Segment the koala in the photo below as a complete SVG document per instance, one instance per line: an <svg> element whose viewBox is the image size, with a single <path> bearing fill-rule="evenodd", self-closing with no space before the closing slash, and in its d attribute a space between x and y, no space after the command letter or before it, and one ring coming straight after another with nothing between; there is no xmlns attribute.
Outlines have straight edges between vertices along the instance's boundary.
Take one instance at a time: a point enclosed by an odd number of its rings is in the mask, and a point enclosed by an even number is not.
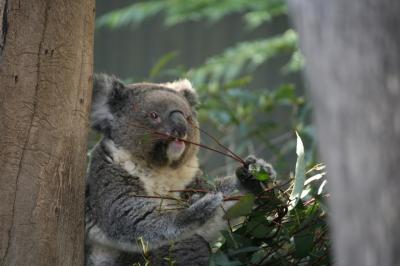
<svg viewBox="0 0 400 266"><path fill-rule="evenodd" d="M94 76L93 97L91 115L91 127L102 134L102 138L92 151L86 181L85 220L85 239L86 265L131 265L144 262L145 257L153 265L171 265L166 258L172 258L175 265L207 265L210 253L209 244L227 224L223 212L235 203L231 201L224 202L223 197L236 191L251 190L258 185L248 170L250 164L257 164L265 169L271 176L275 176L275 172L271 166L260 159L249 157L244 165L238 168L236 177L218 178L213 186L201 179L198 158L198 147L190 143L200 143L196 109L198 97L190 82L186 80L160 84L151 83L125 84L113 76L102 74ZM189 195L172 191L188 189L207 189L208 193ZM167 196L186 198L190 205L182 207ZM150 251L144 256L138 244L138 238L148 245ZM166 195L167 199L159 198Z"/></svg>

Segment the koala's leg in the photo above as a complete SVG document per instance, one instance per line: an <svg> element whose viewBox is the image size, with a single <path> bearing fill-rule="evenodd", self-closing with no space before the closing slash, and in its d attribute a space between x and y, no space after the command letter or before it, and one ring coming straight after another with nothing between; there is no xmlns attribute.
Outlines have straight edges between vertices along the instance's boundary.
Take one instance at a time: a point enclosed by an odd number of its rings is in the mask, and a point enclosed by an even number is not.
<svg viewBox="0 0 400 266"><path fill-rule="evenodd" d="M146 265L146 261L141 253L135 253L125 252L121 252L120 255L117 260L117 265L122 266L130 266L137 265L142 266ZM152 266L157 266L155 265L149 264Z"/></svg>
<svg viewBox="0 0 400 266"><path fill-rule="evenodd" d="M130 252L125 252L121 251L111 248L103 246L103 245L94 244L92 245L87 245L85 248L85 252L86 256L85 260L85 266L131 266L137 263L140 265L144 265L145 261L143 257L140 253Z"/></svg>
<svg viewBox="0 0 400 266"><path fill-rule="evenodd" d="M191 237L168 245L166 245L161 247L151 252L150 259L152 265L167 266L171 265L182 266L205 266L209 265L209 258L211 253L209 245L200 235L195 235Z"/></svg>

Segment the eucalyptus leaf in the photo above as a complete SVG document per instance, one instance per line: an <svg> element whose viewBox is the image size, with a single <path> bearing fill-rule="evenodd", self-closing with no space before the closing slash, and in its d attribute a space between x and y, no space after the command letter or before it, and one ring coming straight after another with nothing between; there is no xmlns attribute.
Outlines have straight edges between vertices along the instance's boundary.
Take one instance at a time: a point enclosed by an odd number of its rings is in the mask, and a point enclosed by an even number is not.
<svg viewBox="0 0 400 266"><path fill-rule="evenodd" d="M234 205L226 212L225 217L229 219L234 218L245 216L251 213L255 200L255 196L251 194L247 194L243 196L242 196L238 202Z"/></svg>
<svg viewBox="0 0 400 266"><path fill-rule="evenodd" d="M260 263L265 257L267 254L268 253L264 250L260 250L254 253L253 254L251 258L251 263L256 264Z"/></svg>
<svg viewBox="0 0 400 266"><path fill-rule="evenodd" d="M321 184L319 188L318 187L318 191L317 194L320 195L322 194L325 186L327 182L327 180L324 180Z"/></svg>
<svg viewBox="0 0 400 266"><path fill-rule="evenodd" d="M312 251L313 247L313 235L309 234L304 234L300 235L296 235L294 236L295 252L295 256L299 258L302 258L308 255Z"/></svg>
<svg viewBox="0 0 400 266"><path fill-rule="evenodd" d="M267 221L264 217L260 217L257 219L253 219L248 222L246 226L247 228L246 232L256 238L265 238L272 230L272 228L267 225Z"/></svg>
<svg viewBox="0 0 400 266"><path fill-rule="evenodd" d="M264 182L269 180L270 179L270 175L263 169L262 168L258 169L252 169L251 173L257 180L262 181Z"/></svg>
<svg viewBox="0 0 400 266"><path fill-rule="evenodd" d="M244 265L238 261L231 261L226 254L225 254L221 252L218 252L214 254L213 253L210 259L210 265L217 266L239 266Z"/></svg>
<svg viewBox="0 0 400 266"><path fill-rule="evenodd" d="M289 210L293 209L297 204L299 200L303 190L305 181L305 168L304 147L303 143L297 132L296 133L297 139L296 150L297 158L295 171L294 186L293 190L290 196L290 200L291 200L289 208Z"/></svg>
<svg viewBox="0 0 400 266"><path fill-rule="evenodd" d="M149 77L152 78L156 77L157 76L164 70L167 65L177 57L178 53L179 52L173 51L168 53L167 53L160 58L150 71Z"/></svg>
<svg viewBox="0 0 400 266"><path fill-rule="evenodd" d="M247 247L239 248L239 249L229 252L230 257L231 256L234 256L239 254L255 252L261 249L260 248L260 247L253 246L249 246Z"/></svg>
<svg viewBox="0 0 400 266"><path fill-rule="evenodd" d="M316 174L309 178L305 181L305 185L307 185L314 181L319 180L326 175L326 172L324 172Z"/></svg>

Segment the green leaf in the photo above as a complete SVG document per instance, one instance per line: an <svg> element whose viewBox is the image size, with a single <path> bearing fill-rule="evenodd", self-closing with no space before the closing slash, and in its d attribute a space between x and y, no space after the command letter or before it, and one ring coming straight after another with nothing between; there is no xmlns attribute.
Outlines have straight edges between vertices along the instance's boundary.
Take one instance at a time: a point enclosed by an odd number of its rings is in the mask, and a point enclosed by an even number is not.
<svg viewBox="0 0 400 266"><path fill-rule="evenodd" d="M285 73L287 74L299 71L304 68L305 63L305 59L301 53L300 51L295 51L292 55L290 60L282 69L283 73Z"/></svg>
<svg viewBox="0 0 400 266"><path fill-rule="evenodd" d="M320 195L323 193L323 190L327 182L327 180L324 180L319 187L318 190L317 194Z"/></svg>
<svg viewBox="0 0 400 266"><path fill-rule="evenodd" d="M233 261L229 260L228 256L225 254L219 251L216 253L212 254L211 258L210 259L210 265L215 266L235 266L244 265L237 261Z"/></svg>
<svg viewBox="0 0 400 266"><path fill-rule="evenodd" d="M250 246L252 242L252 240L248 238L247 238L242 234L237 231L233 232L231 232L227 230L223 230L221 231L220 231L225 240L225 245L230 249L237 249L243 247Z"/></svg>
<svg viewBox="0 0 400 266"><path fill-rule="evenodd" d="M96 27L99 28L104 27L115 28L124 26L129 25L137 25L141 23L147 19L155 16L163 11L168 5L167 1L162 0L160 1L154 1L142 2L136 3L120 9L114 10L103 15L96 19Z"/></svg>
<svg viewBox="0 0 400 266"><path fill-rule="evenodd" d="M305 181L305 185L307 185L311 183L312 182L319 180L325 176L326 174L326 172L324 172L316 174L309 178Z"/></svg>
<svg viewBox="0 0 400 266"><path fill-rule="evenodd" d="M229 219L238 217L245 216L251 213L253 205L255 200L255 196L251 194L247 194L242 197L241 197L239 201L226 212L225 217Z"/></svg>
<svg viewBox="0 0 400 266"><path fill-rule="evenodd" d="M238 0L234 1L230 0L198 0L194 1L180 0L154 0L150 1L142 1L117 10L113 11L119 20L110 22L110 18L107 14L100 17L101 25L112 26L116 27L130 24L135 25L139 24L159 13L163 13L164 25L171 26L188 21L197 21L202 20L210 23L214 23L231 14L243 13L243 17L249 29L253 29L277 16L287 13L286 2L282 0L268 1L259 1Z"/></svg>
<svg viewBox="0 0 400 266"><path fill-rule="evenodd" d="M282 34L275 37L249 41L240 43L232 47L228 48L221 54L208 58L205 63L198 67L190 70L187 75L195 84L196 86L205 84L196 83L200 80L204 82L204 77L208 78L208 88L212 83L220 84L229 83L230 80L237 78L255 70L261 65L269 60L273 57L279 54L291 54L297 50L297 34L292 30L288 30Z"/></svg>
<svg viewBox="0 0 400 266"><path fill-rule="evenodd" d="M169 63L177 57L178 53L179 52L173 51L168 53L167 53L161 57L158 61L152 68L150 71L149 77L152 78L156 77Z"/></svg>
<svg viewBox="0 0 400 266"><path fill-rule="evenodd" d="M300 235L296 235L294 236L295 252L295 256L299 258L302 258L308 255L312 251L313 247L313 235L309 234L304 234Z"/></svg>
<svg viewBox="0 0 400 266"><path fill-rule="evenodd" d="M259 248L261 247L252 246L248 246L246 247L240 248L236 250L228 252L230 256L234 256L239 254L255 252L261 249Z"/></svg>
<svg viewBox="0 0 400 266"><path fill-rule="evenodd" d="M221 234L225 240L225 242L228 248L235 249L239 247L239 245L236 240L235 237L235 233L229 232L231 231L223 230L222 229Z"/></svg>
<svg viewBox="0 0 400 266"><path fill-rule="evenodd" d="M246 232L256 238L265 238L271 232L272 228L267 225L267 220L263 217L257 217L256 219L252 219L247 223L246 227Z"/></svg>
<svg viewBox="0 0 400 266"><path fill-rule="evenodd" d="M251 256L251 262L254 264L258 264L264 259L267 254L268 253L264 250L260 250L256 252Z"/></svg>
<svg viewBox="0 0 400 266"><path fill-rule="evenodd" d="M294 208L297 204L299 200L304 187L305 179L305 164L304 151L304 147L301 139L297 132L296 131L297 141L296 150L297 158L295 172L294 188L290 196L290 200L291 200L289 208L290 210Z"/></svg>
<svg viewBox="0 0 400 266"><path fill-rule="evenodd" d="M269 180L270 179L270 175L263 169L262 168L258 169L251 169L251 173L257 180L262 181L264 182Z"/></svg>

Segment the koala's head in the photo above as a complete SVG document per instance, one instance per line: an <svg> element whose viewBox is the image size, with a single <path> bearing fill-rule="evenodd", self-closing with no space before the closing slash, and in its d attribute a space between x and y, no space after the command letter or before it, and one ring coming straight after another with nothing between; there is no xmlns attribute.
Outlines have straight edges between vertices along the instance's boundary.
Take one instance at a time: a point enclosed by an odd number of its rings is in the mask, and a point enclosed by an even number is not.
<svg viewBox="0 0 400 266"><path fill-rule="evenodd" d="M185 80L162 84L142 83L126 85L116 78L101 74L94 77L91 123L93 128L103 133L106 138L112 139L117 146L130 152L135 159L145 162L151 166L161 167L165 166L178 167L196 155L198 150L196 146L177 139L183 139L192 142L199 143L198 123L196 117L195 107L198 103L196 94L189 81Z"/></svg>

